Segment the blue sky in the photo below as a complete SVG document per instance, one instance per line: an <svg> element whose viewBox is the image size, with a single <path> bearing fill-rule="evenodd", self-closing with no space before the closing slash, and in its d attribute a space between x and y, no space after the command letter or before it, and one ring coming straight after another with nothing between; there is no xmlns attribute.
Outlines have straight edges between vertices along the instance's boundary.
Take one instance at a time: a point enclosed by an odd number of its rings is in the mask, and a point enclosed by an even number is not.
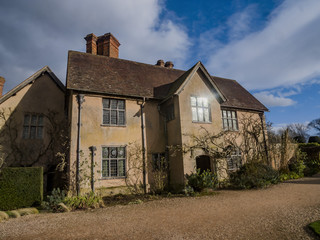
<svg viewBox="0 0 320 240"><path fill-rule="evenodd" d="M67 55L68 50L85 51L85 41L83 37L92 32L98 36L111 31L120 41L120 58L154 64L159 59L172 60L177 68L186 70L200 60L212 75L235 79L245 87L271 110L266 114L267 120L273 122L275 127L282 127L289 123L306 123L320 116L320 0L208 0L204 1L156 0L67 0L46 1L40 0L11 0L0 2L0 27L2 31L0 38L0 75L6 78L5 91L9 90L45 65L49 66L64 83L65 83Z"/></svg>

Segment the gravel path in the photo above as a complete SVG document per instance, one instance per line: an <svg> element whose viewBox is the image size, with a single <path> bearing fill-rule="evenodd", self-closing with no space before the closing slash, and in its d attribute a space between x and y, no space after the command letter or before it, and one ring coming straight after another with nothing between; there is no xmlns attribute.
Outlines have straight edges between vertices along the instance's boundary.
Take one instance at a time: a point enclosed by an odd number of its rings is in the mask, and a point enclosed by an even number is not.
<svg viewBox="0 0 320 240"><path fill-rule="evenodd" d="M306 178L283 183L264 190L232 191L220 191L218 195L195 198L182 198L166 199L135 205L117 206L88 211L80 211L68 213L31 215L16 219L11 219L0 224L0 239L260 239L316 239L305 226L309 223L320 219L320 174L311 178Z"/></svg>

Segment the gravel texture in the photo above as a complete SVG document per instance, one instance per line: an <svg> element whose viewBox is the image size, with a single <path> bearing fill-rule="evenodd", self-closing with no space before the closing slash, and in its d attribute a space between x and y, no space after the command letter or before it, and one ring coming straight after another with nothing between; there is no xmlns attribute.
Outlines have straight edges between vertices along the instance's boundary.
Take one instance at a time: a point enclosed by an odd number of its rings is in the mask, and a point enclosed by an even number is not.
<svg viewBox="0 0 320 240"><path fill-rule="evenodd" d="M102 209L65 213L30 215L17 219L13 219L0 223L0 239L257 239L261 240L266 239L317 239L306 226L311 222L320 219L320 174L313 177L290 181L261 190L231 191L220 191L217 195L204 197L163 199L139 204L109 207Z"/></svg>

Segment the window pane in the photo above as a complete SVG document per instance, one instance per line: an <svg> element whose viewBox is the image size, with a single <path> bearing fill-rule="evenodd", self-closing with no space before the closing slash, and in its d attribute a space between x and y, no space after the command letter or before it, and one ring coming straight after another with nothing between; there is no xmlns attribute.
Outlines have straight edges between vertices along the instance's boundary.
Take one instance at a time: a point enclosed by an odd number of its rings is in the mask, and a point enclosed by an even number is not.
<svg viewBox="0 0 320 240"><path fill-rule="evenodd" d="M31 121L31 125L36 126L37 124L37 115L32 115Z"/></svg>
<svg viewBox="0 0 320 240"><path fill-rule="evenodd" d="M232 130L232 120L230 119L228 119L228 129L231 130Z"/></svg>
<svg viewBox="0 0 320 240"><path fill-rule="evenodd" d="M196 107L192 107L192 121L198 121L197 112L197 108Z"/></svg>
<svg viewBox="0 0 320 240"><path fill-rule="evenodd" d="M103 108L110 108L110 100L108 99L103 99Z"/></svg>
<svg viewBox="0 0 320 240"><path fill-rule="evenodd" d="M113 177L117 176L117 160L110 160L110 172L111 172L110 176Z"/></svg>
<svg viewBox="0 0 320 240"><path fill-rule="evenodd" d="M103 110L103 124L110 124L110 110Z"/></svg>
<svg viewBox="0 0 320 240"><path fill-rule="evenodd" d="M24 128L23 126L23 138L25 139L29 138L29 126L25 126Z"/></svg>
<svg viewBox="0 0 320 240"><path fill-rule="evenodd" d="M38 126L43 126L43 116L41 115L39 116L38 117Z"/></svg>
<svg viewBox="0 0 320 240"><path fill-rule="evenodd" d="M119 172L118 176L125 176L125 161L123 160L118 160L118 168Z"/></svg>
<svg viewBox="0 0 320 240"><path fill-rule="evenodd" d="M223 125L224 129L226 129L227 131L228 127L227 119L224 119L223 121Z"/></svg>
<svg viewBox="0 0 320 240"><path fill-rule="evenodd" d="M103 147L102 150L102 158L108 158L109 156L109 150L108 152L109 148L107 147Z"/></svg>
<svg viewBox="0 0 320 240"><path fill-rule="evenodd" d="M30 121L30 115L28 114L27 113L24 117L24 125L29 125Z"/></svg>
<svg viewBox="0 0 320 240"><path fill-rule="evenodd" d="M35 139L36 135L36 127L35 126L31 126L30 131L30 137L31 139Z"/></svg>
<svg viewBox="0 0 320 240"><path fill-rule="evenodd" d="M118 109L125 109L125 105L124 102L125 104L124 100L118 100Z"/></svg>
<svg viewBox="0 0 320 240"><path fill-rule="evenodd" d="M208 102L207 98L203 98L203 105L204 107L208 107Z"/></svg>
<svg viewBox="0 0 320 240"><path fill-rule="evenodd" d="M227 117L230 118L231 118L231 112L229 111L227 111Z"/></svg>
<svg viewBox="0 0 320 240"><path fill-rule="evenodd" d="M125 148L123 147L119 147L118 150L118 157L120 158L124 158L125 156Z"/></svg>
<svg viewBox="0 0 320 240"><path fill-rule="evenodd" d="M197 106L203 106L203 99L199 97L197 99Z"/></svg>
<svg viewBox="0 0 320 240"><path fill-rule="evenodd" d="M237 121L235 120L233 120L233 130L238 130L237 127Z"/></svg>
<svg viewBox="0 0 320 240"><path fill-rule="evenodd" d="M109 160L103 160L102 163L102 177L108 177L110 176L109 171Z"/></svg>
<svg viewBox="0 0 320 240"><path fill-rule="evenodd" d="M125 125L125 112L123 111L119 111L119 118L118 125Z"/></svg>
<svg viewBox="0 0 320 240"><path fill-rule="evenodd" d="M204 121L206 122L210 122L209 115L209 110L210 109L206 108L204 110Z"/></svg>
<svg viewBox="0 0 320 240"><path fill-rule="evenodd" d="M196 98L195 97L191 97L191 106L196 106Z"/></svg>
<svg viewBox="0 0 320 240"><path fill-rule="evenodd" d="M224 109L222 112L222 116L225 118L227 118L227 113Z"/></svg>
<svg viewBox="0 0 320 240"><path fill-rule="evenodd" d="M235 112L234 111L230 112L232 113L232 118L235 118Z"/></svg>
<svg viewBox="0 0 320 240"><path fill-rule="evenodd" d="M111 100L111 109L117 109L117 102L119 101L112 99Z"/></svg>
<svg viewBox="0 0 320 240"><path fill-rule="evenodd" d="M37 128L37 134L36 138L39 139L41 139L43 136L43 127L41 126Z"/></svg>
<svg viewBox="0 0 320 240"><path fill-rule="evenodd" d="M198 108L198 113L199 121L203 122L204 120L203 108Z"/></svg>
<svg viewBox="0 0 320 240"><path fill-rule="evenodd" d="M117 123L117 111L115 110L111 110L111 124L112 124L116 125Z"/></svg>
<svg viewBox="0 0 320 240"><path fill-rule="evenodd" d="M111 147L110 150L110 157L112 158L116 158L117 156L117 148L115 147Z"/></svg>

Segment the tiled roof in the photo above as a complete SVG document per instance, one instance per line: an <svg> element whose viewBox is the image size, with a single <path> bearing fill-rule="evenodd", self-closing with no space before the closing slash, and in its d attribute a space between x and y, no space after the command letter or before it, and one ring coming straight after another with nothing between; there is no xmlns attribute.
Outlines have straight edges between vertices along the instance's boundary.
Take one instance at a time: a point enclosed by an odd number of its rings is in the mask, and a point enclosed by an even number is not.
<svg viewBox="0 0 320 240"><path fill-rule="evenodd" d="M67 74L67 89L100 93L111 95L117 95L135 97L143 97L157 99L163 99L174 92L184 81L192 70L192 68L186 72L181 70L146 64L115 58L72 51L69 51ZM239 84L235 81L216 77L212 77L213 81L217 86L227 100L221 106L256 110L263 111L269 110Z"/></svg>

